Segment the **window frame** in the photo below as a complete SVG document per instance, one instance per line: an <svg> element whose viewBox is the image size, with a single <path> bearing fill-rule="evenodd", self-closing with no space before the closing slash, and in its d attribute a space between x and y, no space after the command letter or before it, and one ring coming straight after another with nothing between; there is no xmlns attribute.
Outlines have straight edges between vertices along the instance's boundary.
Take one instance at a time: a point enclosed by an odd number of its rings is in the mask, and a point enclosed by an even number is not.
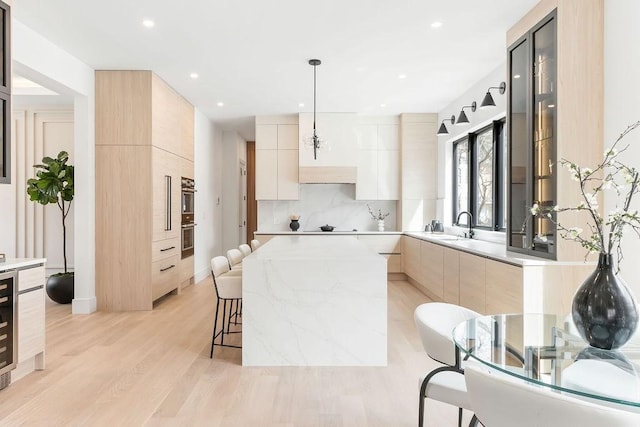
<svg viewBox="0 0 640 427"><path fill-rule="evenodd" d="M481 230L505 232L506 228L506 221L504 210L506 203L506 195L503 188L505 183L506 177L504 148L506 143L505 133L506 119L502 118L494 121L488 125L467 134L452 142L452 222L455 226L458 214L457 205L458 188L457 171L458 167L455 152L458 144L468 140L468 171L467 196L468 204L465 210L473 214L477 211L477 188L478 180L476 175L477 151L477 139L478 135L491 129L492 133L493 153L492 161L493 165L492 190L493 203L492 214L493 221L491 225L478 225L478 218L474 215L472 227Z"/></svg>

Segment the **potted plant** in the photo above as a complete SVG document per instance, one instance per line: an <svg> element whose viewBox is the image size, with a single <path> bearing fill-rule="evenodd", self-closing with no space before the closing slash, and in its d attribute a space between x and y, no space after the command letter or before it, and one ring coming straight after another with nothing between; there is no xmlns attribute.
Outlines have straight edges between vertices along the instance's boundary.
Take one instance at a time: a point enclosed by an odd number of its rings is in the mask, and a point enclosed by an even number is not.
<svg viewBox="0 0 640 427"><path fill-rule="evenodd" d="M74 273L68 271L66 249L66 221L74 195L74 166L67 163L70 155L65 151L61 151L56 158L45 156L42 160L42 164L33 165L36 170L36 177L27 180L27 190L30 200L43 205L56 204L60 210L62 222L62 244L64 264L64 272L51 275L47 280L46 289L48 296L54 301L61 304L67 304L71 302L74 296Z"/></svg>

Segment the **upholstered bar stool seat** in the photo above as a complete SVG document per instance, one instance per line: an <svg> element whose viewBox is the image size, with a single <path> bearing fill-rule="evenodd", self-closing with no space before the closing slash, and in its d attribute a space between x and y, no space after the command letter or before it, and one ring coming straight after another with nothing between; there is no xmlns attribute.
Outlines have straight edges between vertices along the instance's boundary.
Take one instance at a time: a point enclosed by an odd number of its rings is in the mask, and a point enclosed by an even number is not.
<svg viewBox="0 0 640 427"><path fill-rule="evenodd" d="M227 251L227 257L230 268L232 270L242 269L242 261L244 257L243 253L238 249L231 249Z"/></svg>
<svg viewBox="0 0 640 427"><path fill-rule="evenodd" d="M228 258L222 256L216 256L211 261L211 268L214 286L217 298L210 355L212 359L215 346L220 346L238 348L242 347L238 345L232 345L224 342L225 336L242 332L239 330L235 330L236 327L242 323L237 321L242 315L242 274L241 270L235 271L230 271ZM219 311L222 303L223 313L220 330L218 324ZM234 330L230 330L233 322ZM215 342L219 336L219 342Z"/></svg>

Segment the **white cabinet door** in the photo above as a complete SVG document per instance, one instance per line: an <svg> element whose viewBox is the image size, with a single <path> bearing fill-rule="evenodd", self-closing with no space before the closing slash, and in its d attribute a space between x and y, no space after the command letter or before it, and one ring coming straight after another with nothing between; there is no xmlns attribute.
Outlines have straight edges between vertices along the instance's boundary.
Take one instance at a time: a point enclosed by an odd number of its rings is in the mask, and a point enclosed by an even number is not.
<svg viewBox="0 0 640 427"><path fill-rule="evenodd" d="M298 155L298 150L283 150L279 149L277 152L277 200L299 200Z"/></svg>
<svg viewBox="0 0 640 427"><path fill-rule="evenodd" d="M277 200L278 196L278 150L272 149L267 150L257 149L256 152L256 200Z"/></svg>
<svg viewBox="0 0 640 427"><path fill-rule="evenodd" d="M360 150L358 158L356 192L356 199L361 200L378 200L378 154L377 150Z"/></svg>
<svg viewBox="0 0 640 427"><path fill-rule="evenodd" d="M378 186L377 197L378 200L398 200L400 197L400 156L398 150L378 150L378 161L377 188Z"/></svg>
<svg viewBox="0 0 640 427"><path fill-rule="evenodd" d="M373 124L363 124L355 126L356 141L358 150L376 150L377 148L378 142L377 125Z"/></svg>
<svg viewBox="0 0 640 427"><path fill-rule="evenodd" d="M274 124L275 125L256 125L256 150L265 149L278 149L278 126Z"/></svg>
<svg viewBox="0 0 640 427"><path fill-rule="evenodd" d="M299 140L298 142L299 132L298 125L284 124L286 125L277 125L277 148L280 150L286 149L287 150L299 150Z"/></svg>
<svg viewBox="0 0 640 427"><path fill-rule="evenodd" d="M378 138L377 149L382 150L400 150L399 137L399 129L398 125L389 124L391 125L378 125L377 130Z"/></svg>

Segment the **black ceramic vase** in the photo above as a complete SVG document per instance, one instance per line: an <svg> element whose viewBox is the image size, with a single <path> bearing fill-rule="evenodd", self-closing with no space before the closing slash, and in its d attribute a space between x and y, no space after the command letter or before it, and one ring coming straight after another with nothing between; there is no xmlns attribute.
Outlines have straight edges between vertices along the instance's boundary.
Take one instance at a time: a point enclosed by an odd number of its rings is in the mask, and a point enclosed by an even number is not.
<svg viewBox="0 0 640 427"><path fill-rule="evenodd" d="M74 273L67 273L65 274L60 274L52 275L47 279L46 286L46 292L50 299L59 304L67 304L71 303L74 297Z"/></svg>
<svg viewBox="0 0 640 427"><path fill-rule="evenodd" d="M572 308L572 317L578 331L584 340L594 347L608 350L617 348L625 344L635 332L638 322L638 307L634 297L624 281L616 274L611 254L601 254L595 271L588 277L577 291L573 299Z"/></svg>
<svg viewBox="0 0 640 427"><path fill-rule="evenodd" d="M300 225L298 220L292 219L290 225L290 229L295 232L296 231L299 229Z"/></svg>

